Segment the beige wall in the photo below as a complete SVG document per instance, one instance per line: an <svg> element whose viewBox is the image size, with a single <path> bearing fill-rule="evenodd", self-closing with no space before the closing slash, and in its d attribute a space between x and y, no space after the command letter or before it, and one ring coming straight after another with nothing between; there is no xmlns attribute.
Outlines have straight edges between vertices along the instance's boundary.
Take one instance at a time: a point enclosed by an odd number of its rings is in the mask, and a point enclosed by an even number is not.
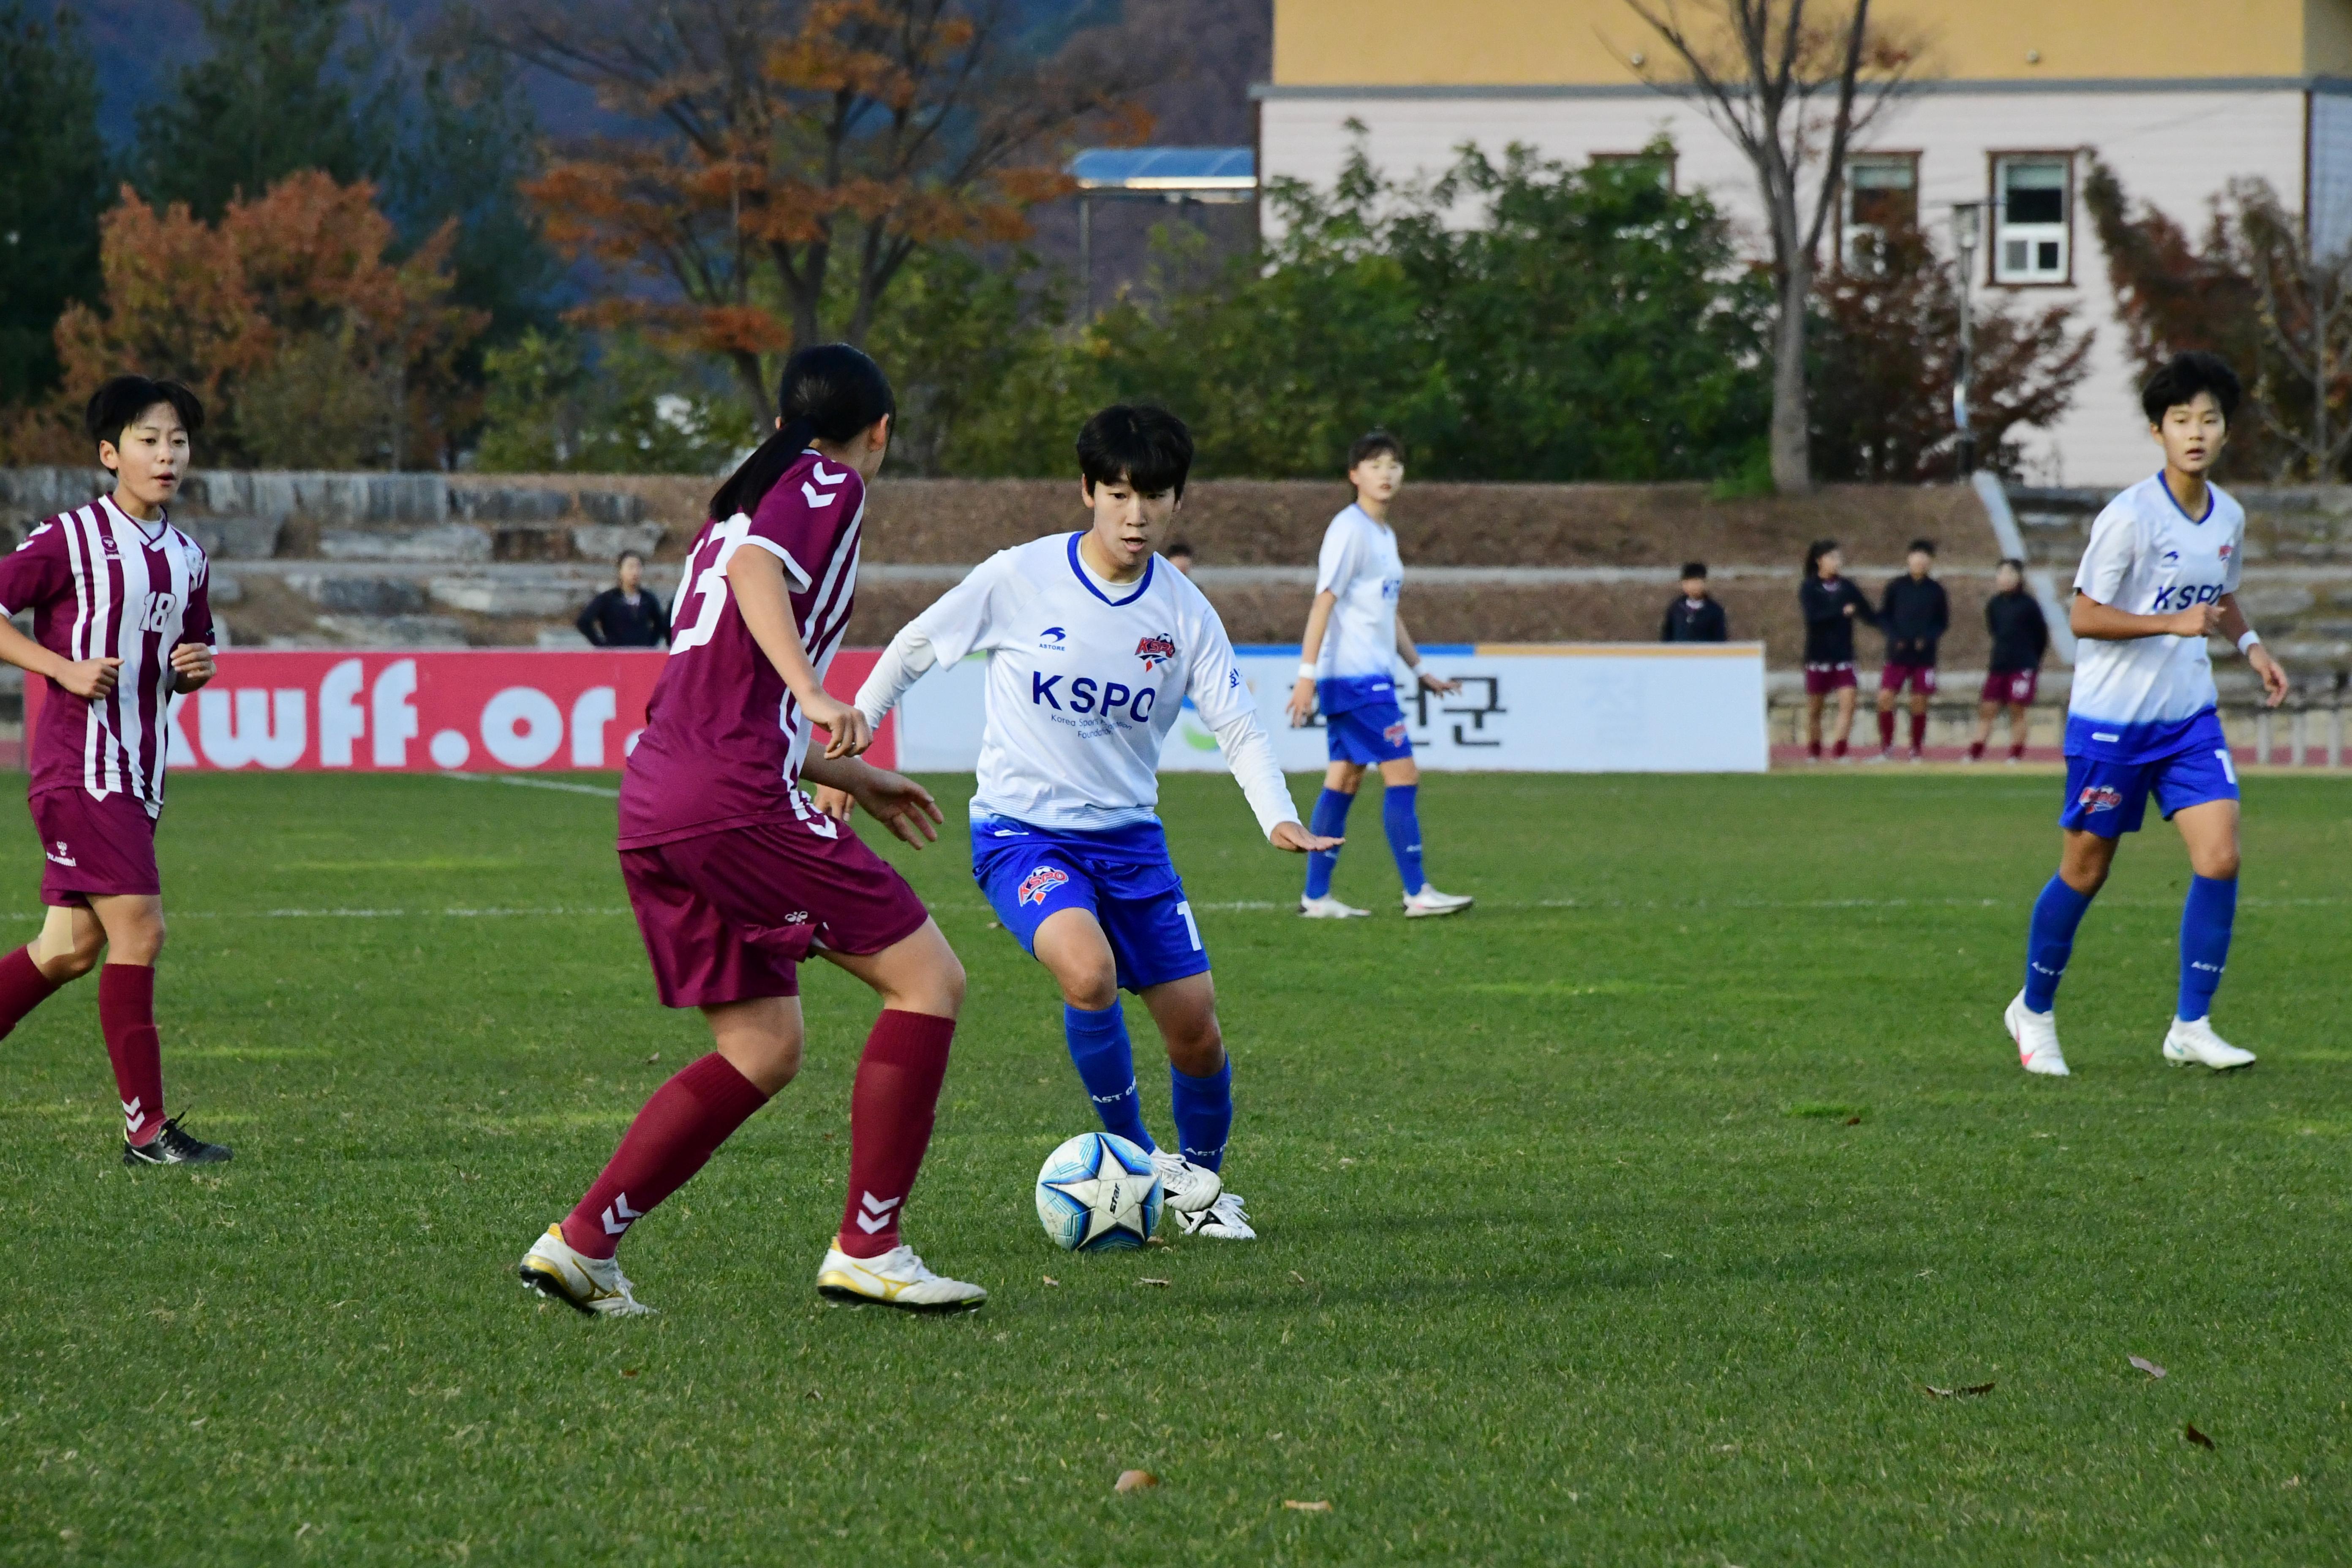
<svg viewBox="0 0 2352 1568"><path fill-rule="evenodd" d="M2352 0L1885 0L1879 8L1894 36L1917 40L1926 76L1954 80L2260 77L2352 74ZM1466 0L1435 7L1424 0L1276 0L1273 80L1282 86L1444 85L1629 85L1638 79L1624 59L1637 50L1659 64L1657 40L1622 0ZM1704 16L1705 4L1687 4L1685 16Z"/></svg>

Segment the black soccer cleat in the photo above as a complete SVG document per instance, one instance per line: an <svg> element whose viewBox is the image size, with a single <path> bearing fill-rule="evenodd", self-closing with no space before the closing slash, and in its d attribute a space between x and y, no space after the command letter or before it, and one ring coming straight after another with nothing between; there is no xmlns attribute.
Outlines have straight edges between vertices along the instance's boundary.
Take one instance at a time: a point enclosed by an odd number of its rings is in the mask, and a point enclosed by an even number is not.
<svg viewBox="0 0 2352 1568"><path fill-rule="evenodd" d="M204 1142L181 1130L181 1118L166 1119L157 1138L143 1145L131 1145L126 1139L121 1162L128 1167L223 1163L232 1160L232 1151L224 1145Z"/></svg>

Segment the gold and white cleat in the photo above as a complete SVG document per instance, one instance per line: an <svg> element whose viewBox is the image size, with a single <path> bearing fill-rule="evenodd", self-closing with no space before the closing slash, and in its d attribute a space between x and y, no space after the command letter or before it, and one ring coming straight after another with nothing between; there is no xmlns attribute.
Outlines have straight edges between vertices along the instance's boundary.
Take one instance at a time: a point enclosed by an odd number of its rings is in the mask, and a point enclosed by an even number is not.
<svg viewBox="0 0 2352 1568"><path fill-rule="evenodd" d="M986 1302L987 1291L980 1286L942 1277L929 1270L911 1247L903 1244L885 1254L872 1258L854 1258L835 1247L829 1249L817 1279L818 1293L830 1299L887 1305L908 1310L942 1311L975 1309Z"/></svg>
<svg viewBox="0 0 2352 1568"><path fill-rule="evenodd" d="M523 1285L588 1315L629 1316L652 1314L657 1310L635 1300L632 1286L614 1259L596 1259L579 1253L564 1240L560 1224L551 1225L522 1259L517 1270Z"/></svg>
<svg viewBox="0 0 2352 1568"><path fill-rule="evenodd" d="M1419 890L1404 896L1402 900L1403 913L1408 918L1426 918L1451 915L1467 909L1475 902L1472 896L1445 894L1436 889L1433 884L1425 883Z"/></svg>

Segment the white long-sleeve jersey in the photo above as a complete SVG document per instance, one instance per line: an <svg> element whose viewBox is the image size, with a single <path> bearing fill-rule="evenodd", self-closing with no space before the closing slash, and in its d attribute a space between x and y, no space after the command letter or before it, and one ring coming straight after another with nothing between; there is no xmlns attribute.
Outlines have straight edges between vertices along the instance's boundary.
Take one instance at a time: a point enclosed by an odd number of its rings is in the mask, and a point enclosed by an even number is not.
<svg viewBox="0 0 2352 1568"><path fill-rule="evenodd" d="M1299 818L1220 618L1197 586L1154 558L1137 584L1111 584L1083 564L1076 533L1053 535L998 552L908 625L893 639L856 696L856 706L877 725L920 675L977 651L988 654L985 724L972 810L1049 828L1097 831L1155 818L1160 752L1188 696L1216 740L1265 832Z"/></svg>

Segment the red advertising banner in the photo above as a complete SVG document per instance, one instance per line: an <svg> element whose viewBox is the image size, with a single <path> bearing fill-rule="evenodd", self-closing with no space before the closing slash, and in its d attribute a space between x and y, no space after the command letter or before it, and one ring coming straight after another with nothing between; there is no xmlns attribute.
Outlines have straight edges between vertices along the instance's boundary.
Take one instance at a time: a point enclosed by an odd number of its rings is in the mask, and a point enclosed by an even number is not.
<svg viewBox="0 0 2352 1568"><path fill-rule="evenodd" d="M583 650L335 651L231 648L218 654L219 675L201 691L171 699L167 764L173 770L504 772L618 769L634 743L667 653L651 649ZM845 700L853 696L878 657L875 649L842 649L827 671L826 689ZM45 705L75 699L51 696L45 679L26 681L26 751ZM880 767L895 764L896 714L885 722L866 757Z"/></svg>

